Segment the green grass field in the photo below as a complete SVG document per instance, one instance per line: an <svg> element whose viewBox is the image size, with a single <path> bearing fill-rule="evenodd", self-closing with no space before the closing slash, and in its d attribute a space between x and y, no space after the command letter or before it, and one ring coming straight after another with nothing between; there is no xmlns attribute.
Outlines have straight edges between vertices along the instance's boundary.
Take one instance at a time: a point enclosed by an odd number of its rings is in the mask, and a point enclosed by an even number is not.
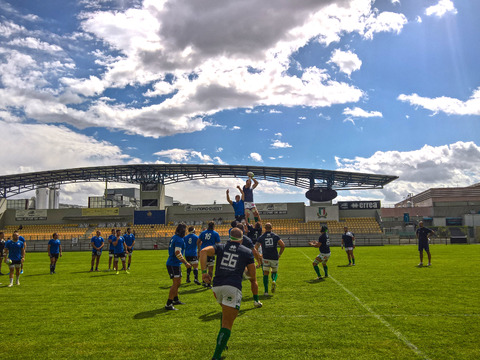
<svg viewBox="0 0 480 360"><path fill-rule="evenodd" d="M345 267L346 255L340 248L333 248L329 264L330 278L318 282L311 263L318 250L311 248L287 248L280 262L277 293L271 298L259 297L264 305L260 310L254 308L248 280L244 285L244 301L229 341L229 350L222 355L230 359L480 359L480 245L433 245L433 267L417 268L418 254L415 246L362 247L355 250L357 267ZM8 276L0 276L0 297L2 305L0 359L211 359L220 323L220 307L215 301L211 291L193 284L182 284L179 298L187 304L170 313L164 310L170 284L165 267L167 253L163 251L136 251L134 255L131 274L107 272L89 273L90 253L66 253L59 260L56 275L49 275L49 260L46 253L28 253L20 286L6 287ZM101 260L101 270L107 269L108 257L105 253ZM263 295L263 282L258 269L259 289ZM1 272L8 270L3 263Z"/></svg>

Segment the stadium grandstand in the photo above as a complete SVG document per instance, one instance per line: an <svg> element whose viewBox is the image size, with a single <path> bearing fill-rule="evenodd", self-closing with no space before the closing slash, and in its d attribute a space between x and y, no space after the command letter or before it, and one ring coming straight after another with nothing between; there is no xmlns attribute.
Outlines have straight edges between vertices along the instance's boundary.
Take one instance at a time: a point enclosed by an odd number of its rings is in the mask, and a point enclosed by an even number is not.
<svg viewBox="0 0 480 360"><path fill-rule="evenodd" d="M274 181L307 189L324 188L340 190L345 189L381 188L397 178L393 176L338 172L325 170L235 166L193 165L126 165L128 166L72 169L0 177L0 185L3 190L0 209L0 227L8 237L16 229L29 241L29 251L44 251L53 232L59 233L65 250L89 250L90 239L98 229L105 238L109 235L112 228L132 228L136 235L138 249L165 249L179 221L195 226L199 233L211 219L216 222L216 229L223 239L227 237L234 211L229 204L180 204L165 195L165 184L215 177L231 177L244 179L247 171L255 171L256 179ZM302 203L261 203L257 205L263 223L272 222L274 231L282 237L288 246L306 246L309 241L317 238L320 226L328 225L332 245L339 245L345 225L355 234L358 245L408 244L416 243L415 232L417 224L421 219L427 226L435 228L439 236L435 241L442 243L478 242L477 229L480 224L480 183L469 187L459 188L431 189L417 195L411 194L393 207L382 207L379 200L338 202L333 201ZM89 207L61 208L58 203L59 185L82 181L122 182L139 184L139 188L109 189L105 196L89 198ZM5 198L35 189L37 195L33 203L26 199L9 199Z"/></svg>

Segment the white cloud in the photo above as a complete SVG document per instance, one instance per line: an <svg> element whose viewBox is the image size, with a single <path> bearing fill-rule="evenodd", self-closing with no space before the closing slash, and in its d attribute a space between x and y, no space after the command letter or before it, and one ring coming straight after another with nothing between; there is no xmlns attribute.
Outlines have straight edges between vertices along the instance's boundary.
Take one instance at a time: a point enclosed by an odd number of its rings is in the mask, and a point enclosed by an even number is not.
<svg viewBox="0 0 480 360"><path fill-rule="evenodd" d="M393 32L398 34L402 30L404 25L408 22L407 18L402 14L390 12L382 12L377 16L373 15L368 18L366 22L365 29L364 37L368 39L372 39L375 33L384 32Z"/></svg>
<svg viewBox="0 0 480 360"><path fill-rule="evenodd" d="M79 128L102 127L153 138L200 131L213 124L203 119L225 110L245 108L247 113L255 113L258 106L284 106L329 107L333 105L358 102L365 95L363 91L348 83L334 80L322 66L300 69L294 76L288 72L293 54L313 40L326 45L339 40L344 34L355 32L370 40L377 32L393 31L398 33L407 21L402 14L379 12L372 8L372 0L328 0L320 1L302 0L294 2L270 0L259 2L254 0L232 1L145 0L128 9L129 3L117 4L109 9L88 6L81 16L80 31L61 38L55 34L28 33L25 29L11 22L0 23L0 32L12 37L22 34L22 38L8 39L11 48L15 44L62 53L59 61L45 65L43 58L4 49L8 56L0 71L0 81L3 86L0 96L0 107L29 119L47 123L58 122ZM97 50L87 54L94 57L90 72L79 78L68 55L72 47L81 52L94 44ZM360 62L352 57L351 62L338 60L343 71L352 73ZM135 99L125 100L121 91L127 88L149 89L137 92ZM110 101L102 100L107 90ZM68 64L60 69L58 64ZM83 4L94 3L85 0Z"/></svg>
<svg viewBox="0 0 480 360"><path fill-rule="evenodd" d="M252 152L251 154L250 152L249 159L250 157L253 161L258 162L263 162L262 156L258 153Z"/></svg>
<svg viewBox="0 0 480 360"><path fill-rule="evenodd" d="M119 147L103 141L98 141L91 137L76 133L64 127L49 125L24 124L0 121L0 131L2 135L2 147L9 150L0 152L1 170L2 174L9 174L67 168L89 166L121 164L140 161L124 154Z"/></svg>
<svg viewBox="0 0 480 360"><path fill-rule="evenodd" d="M346 115L354 117L366 118L377 117L383 117L382 113L378 111L371 111L369 112L362 109L358 107L351 109L347 107L343 110L343 114Z"/></svg>
<svg viewBox="0 0 480 360"><path fill-rule="evenodd" d="M419 193L433 187L443 187L466 186L480 182L480 147L473 142L457 142L452 144L434 147L427 145L418 150L401 152L397 151L377 152L368 158L360 157L348 159L335 158L338 170L380 174L396 175L400 178L389 184L382 190L377 192L377 195L383 196L387 202L396 202L402 200L407 193Z"/></svg>
<svg viewBox="0 0 480 360"><path fill-rule="evenodd" d="M328 62L336 64L340 70L350 76L352 72L361 69L362 62L355 53L349 50L348 51L344 51L337 49L334 50L330 59Z"/></svg>
<svg viewBox="0 0 480 360"><path fill-rule="evenodd" d="M422 23L423 20L422 20L421 16L417 16L416 19L417 23Z"/></svg>
<svg viewBox="0 0 480 360"><path fill-rule="evenodd" d="M224 150L222 147L218 147L217 149L216 147L216 152L220 153L221 152Z"/></svg>
<svg viewBox="0 0 480 360"><path fill-rule="evenodd" d="M271 145L272 148L291 148L292 146L286 142L283 142L277 139L274 139Z"/></svg>
<svg viewBox="0 0 480 360"><path fill-rule="evenodd" d="M238 126L233 126L230 130L234 131L235 130L239 130L242 128Z"/></svg>
<svg viewBox="0 0 480 360"><path fill-rule="evenodd" d="M274 136L281 137L284 135L280 132L274 134L276 135Z"/></svg>
<svg viewBox="0 0 480 360"><path fill-rule="evenodd" d="M174 148L172 149L162 150L154 153L153 155L157 156L161 158L166 158L175 163L186 163L193 160L198 159L203 162L213 163L213 159L208 154L204 154L201 152L190 149L184 149ZM219 163L224 164L222 160L218 157L213 158Z"/></svg>
<svg viewBox="0 0 480 360"><path fill-rule="evenodd" d="M60 46L56 45L49 44L38 39L31 37L24 38L18 38L10 41L6 44L12 46L25 47L36 50L40 50L49 52L53 53L63 51L63 50Z"/></svg>
<svg viewBox="0 0 480 360"><path fill-rule="evenodd" d="M271 114L280 114L283 112L278 110L272 109L268 112Z"/></svg>
<svg viewBox="0 0 480 360"><path fill-rule="evenodd" d="M400 0L391 0L392 4L395 5L400 4Z"/></svg>
<svg viewBox="0 0 480 360"><path fill-rule="evenodd" d="M467 101L461 101L461 100L443 96L442 97L432 98L422 97L417 94L406 95L402 94L398 96L398 100L409 103L410 105L419 106L431 111L435 114L442 112L449 115L480 115L480 87L473 91L473 93Z"/></svg>
<svg viewBox="0 0 480 360"><path fill-rule="evenodd" d="M435 5L429 6L431 7L426 8L425 13L428 16L432 16L441 17L447 13L457 14L457 10L454 5L454 3L450 0L439 0L439 2Z"/></svg>

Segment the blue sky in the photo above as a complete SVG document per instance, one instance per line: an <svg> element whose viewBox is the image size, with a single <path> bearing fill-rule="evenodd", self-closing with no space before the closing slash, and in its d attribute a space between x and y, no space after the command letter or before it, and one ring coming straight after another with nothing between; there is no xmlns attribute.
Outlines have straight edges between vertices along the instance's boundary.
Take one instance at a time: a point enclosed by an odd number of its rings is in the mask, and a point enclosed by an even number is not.
<svg viewBox="0 0 480 360"><path fill-rule="evenodd" d="M0 129L3 133L2 174L75 167L135 163L198 163L298 167L398 175L399 179L380 191L341 191L337 200L380 199L387 205L401 200L409 193L417 193L432 187L467 186L480 181L480 82L478 41L480 2L471 0L335 0L263 1L203 0L45 1L0 0ZM229 179L184 183L167 187L166 193L183 202L199 203L224 202L225 188L233 190L240 180ZM305 201L304 190L262 181L256 192L257 202ZM62 185L61 202L85 204L88 194L102 194L103 183Z"/></svg>

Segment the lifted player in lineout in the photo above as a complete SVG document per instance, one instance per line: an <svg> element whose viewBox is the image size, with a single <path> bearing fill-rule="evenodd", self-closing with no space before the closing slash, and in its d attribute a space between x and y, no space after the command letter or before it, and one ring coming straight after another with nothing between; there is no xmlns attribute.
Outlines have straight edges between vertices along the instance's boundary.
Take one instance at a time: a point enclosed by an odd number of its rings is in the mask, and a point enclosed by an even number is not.
<svg viewBox="0 0 480 360"><path fill-rule="evenodd" d="M250 179L247 179L245 184L243 187L245 213L248 223L250 223L250 213L253 213L254 218L254 222L260 221L260 217L253 198L253 191L258 185L258 181L254 177L253 172L248 172L247 175ZM253 181L253 186L252 184Z"/></svg>

